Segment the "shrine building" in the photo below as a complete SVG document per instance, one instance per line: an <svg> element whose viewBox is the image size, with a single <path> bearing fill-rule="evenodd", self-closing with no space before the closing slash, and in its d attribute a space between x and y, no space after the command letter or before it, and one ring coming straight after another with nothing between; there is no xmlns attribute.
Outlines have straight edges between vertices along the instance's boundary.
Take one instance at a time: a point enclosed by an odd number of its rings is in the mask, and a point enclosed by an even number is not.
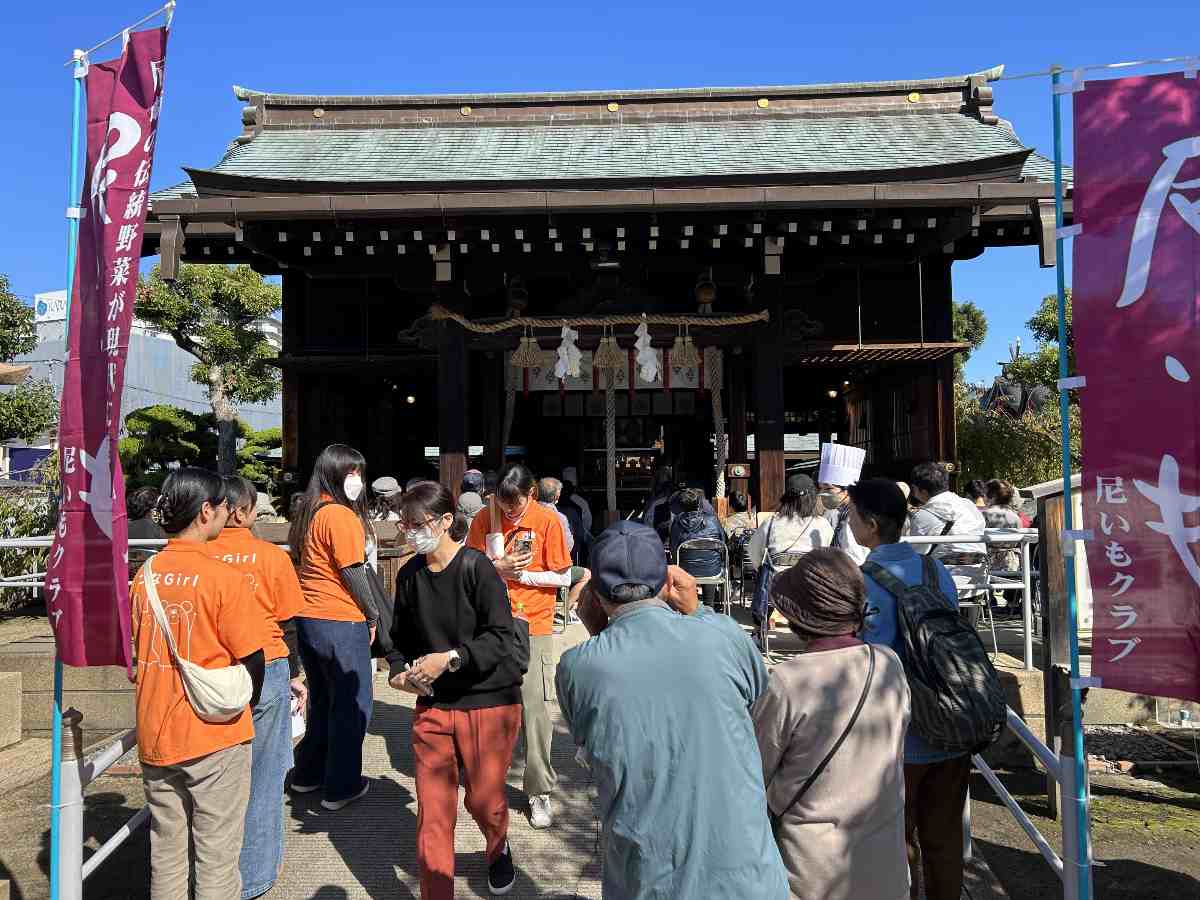
<svg viewBox="0 0 1200 900"><path fill-rule="evenodd" d="M952 266L995 246L1030 245L1030 265L1053 266L1055 251L1053 165L1021 142L992 104L999 68L957 77L825 85L504 94L337 96L275 94L235 87L243 128L214 166L185 169L189 180L154 194L143 254L160 254L165 279L186 263L243 263L282 280L283 463L301 485L323 445L341 440L364 452L373 477L431 475L456 488L464 470L523 458L541 475L574 466L593 507L626 514L643 503L654 468L665 463L712 491L749 490L760 509L774 509L790 470L813 466L819 442L832 438L866 448L866 473L905 477L915 461L955 459L954 364ZM554 372L564 325L577 333L579 372ZM650 346L637 355L636 330L644 323Z"/></svg>

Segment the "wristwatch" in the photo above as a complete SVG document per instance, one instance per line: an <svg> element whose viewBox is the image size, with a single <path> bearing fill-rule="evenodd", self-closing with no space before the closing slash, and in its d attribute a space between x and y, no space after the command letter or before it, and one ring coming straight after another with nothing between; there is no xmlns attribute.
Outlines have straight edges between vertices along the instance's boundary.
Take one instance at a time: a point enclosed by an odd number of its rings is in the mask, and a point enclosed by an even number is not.
<svg viewBox="0 0 1200 900"><path fill-rule="evenodd" d="M463 665L463 661L462 657L457 650L450 650L448 656L448 661L447 670L452 673L459 671Z"/></svg>

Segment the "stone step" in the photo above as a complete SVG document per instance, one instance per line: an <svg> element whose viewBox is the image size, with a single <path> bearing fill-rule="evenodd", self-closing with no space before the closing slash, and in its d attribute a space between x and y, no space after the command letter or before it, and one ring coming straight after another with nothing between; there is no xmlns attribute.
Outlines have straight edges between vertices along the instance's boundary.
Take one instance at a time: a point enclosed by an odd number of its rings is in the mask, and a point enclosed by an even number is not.
<svg viewBox="0 0 1200 900"><path fill-rule="evenodd" d="M83 727L86 732L123 730L135 726L135 704L133 687L122 667L97 667L81 668L64 666L64 708L75 707L84 713ZM20 679L22 693L20 729L27 734L49 733L52 725L54 652L54 642L50 636L36 636L27 639L0 645L0 672L16 673ZM3 704L0 700L0 733L4 726Z"/></svg>
<svg viewBox="0 0 1200 900"><path fill-rule="evenodd" d="M12 672L0 670L0 749L14 745L22 739L22 709L23 705L22 676L21 672Z"/></svg>

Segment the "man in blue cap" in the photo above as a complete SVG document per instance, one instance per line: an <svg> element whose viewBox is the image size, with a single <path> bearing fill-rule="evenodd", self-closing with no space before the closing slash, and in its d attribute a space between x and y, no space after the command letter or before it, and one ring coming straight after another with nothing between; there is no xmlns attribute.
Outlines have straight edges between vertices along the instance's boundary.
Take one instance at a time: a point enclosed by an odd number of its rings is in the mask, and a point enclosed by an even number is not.
<svg viewBox="0 0 1200 900"><path fill-rule="evenodd" d="M697 607L694 581L679 569L668 571L663 544L650 526L623 520L602 533L592 548L592 580L580 603L580 616L594 637L562 654L556 677L558 701L576 744L583 748L597 785L605 835L603 897L627 900L784 900L788 895L786 873L769 825L760 759L749 710L767 685L767 671L751 640L725 617Z"/></svg>

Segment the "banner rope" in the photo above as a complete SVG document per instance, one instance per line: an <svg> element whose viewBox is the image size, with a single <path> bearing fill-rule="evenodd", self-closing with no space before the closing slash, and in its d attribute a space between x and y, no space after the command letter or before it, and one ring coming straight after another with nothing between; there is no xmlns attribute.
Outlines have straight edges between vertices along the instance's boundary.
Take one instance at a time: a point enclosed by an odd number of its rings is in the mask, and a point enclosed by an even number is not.
<svg viewBox="0 0 1200 900"><path fill-rule="evenodd" d="M517 317L495 322L479 322L473 321L439 304L435 304L429 308L429 317L435 321L449 320L457 323L467 330L479 334L494 334L514 329L535 328L560 329L565 326L588 326L601 327L624 324L629 325L641 324L670 326L729 327L769 322L769 310L733 316L663 315L630 314L599 317L591 316L558 318Z"/></svg>

